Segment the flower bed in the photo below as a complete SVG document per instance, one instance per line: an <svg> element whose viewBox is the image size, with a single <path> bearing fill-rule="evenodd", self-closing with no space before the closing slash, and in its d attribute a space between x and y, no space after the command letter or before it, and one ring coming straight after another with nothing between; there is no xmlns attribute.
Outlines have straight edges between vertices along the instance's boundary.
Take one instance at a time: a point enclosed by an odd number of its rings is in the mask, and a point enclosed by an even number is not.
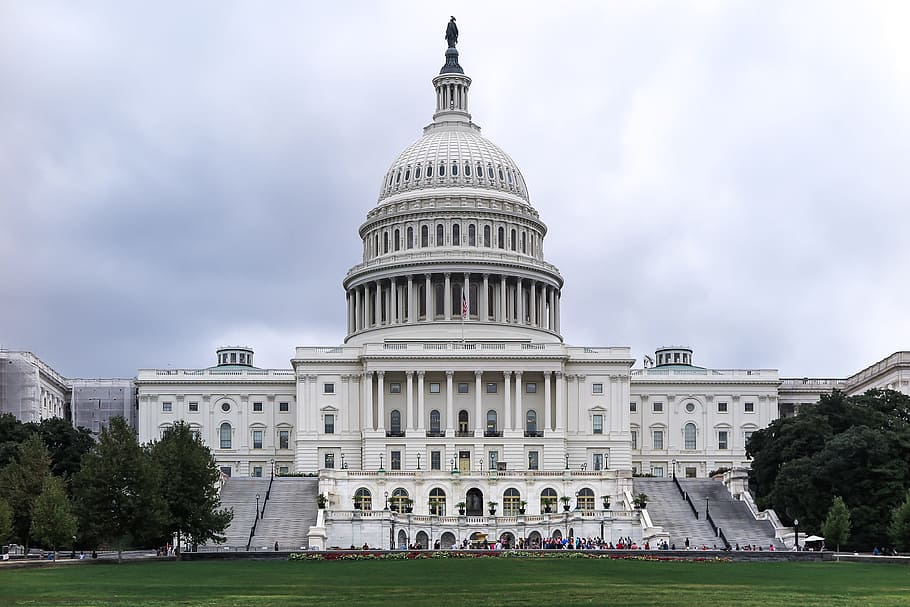
<svg viewBox="0 0 910 607"><path fill-rule="evenodd" d="M661 556L657 554L634 552L614 552L561 550L543 551L513 550L492 551L482 550L463 551L459 550L425 551L415 551L331 551L292 553L288 559L294 561L356 561L379 560L503 558L514 559L518 558L539 559L543 558L572 559L599 559L657 561L677 561L682 560L700 562L728 562L733 559L727 557L709 556L697 557Z"/></svg>

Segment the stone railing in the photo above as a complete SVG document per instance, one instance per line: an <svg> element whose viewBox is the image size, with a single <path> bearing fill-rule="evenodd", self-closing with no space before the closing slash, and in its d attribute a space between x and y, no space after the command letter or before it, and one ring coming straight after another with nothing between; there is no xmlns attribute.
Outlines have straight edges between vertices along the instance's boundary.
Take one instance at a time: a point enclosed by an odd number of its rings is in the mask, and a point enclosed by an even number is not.
<svg viewBox="0 0 910 607"><path fill-rule="evenodd" d="M721 378L763 379L778 380L778 370L768 369L701 369L697 368L689 369L649 368L647 369L634 369L630 372L633 377L661 378L666 377L680 378L697 376L721 379Z"/></svg>
<svg viewBox="0 0 910 607"><path fill-rule="evenodd" d="M193 381L198 380L205 380L215 377L221 377L230 376L240 378L248 378L252 381L260 381L264 379L276 379L282 381L293 381L296 373L292 370L274 369L242 369L222 370L216 369L140 369L137 376L137 380L157 380L168 379Z"/></svg>
<svg viewBox="0 0 910 607"><path fill-rule="evenodd" d="M855 374L846 379L846 383L852 386L859 385L892 368L903 366L910 366L910 351L899 351Z"/></svg>
<svg viewBox="0 0 910 607"><path fill-rule="evenodd" d="M453 261L472 262L495 262L512 265L529 266L556 276L560 276L558 268L554 265L536 258L532 256L498 249L494 250L481 247L430 247L423 249L412 249L402 252L382 255L354 266L347 272L347 277L369 270L404 264L410 265L416 263L439 262L443 264L449 264Z"/></svg>

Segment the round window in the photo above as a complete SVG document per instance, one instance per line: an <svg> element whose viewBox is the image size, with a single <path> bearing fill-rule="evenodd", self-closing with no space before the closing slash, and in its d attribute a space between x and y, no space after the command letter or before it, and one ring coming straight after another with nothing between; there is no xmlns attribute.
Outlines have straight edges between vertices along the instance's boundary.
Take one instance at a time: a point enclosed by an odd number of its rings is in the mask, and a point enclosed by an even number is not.
<svg viewBox="0 0 910 607"><path fill-rule="evenodd" d="M689 413L693 413L695 409L695 404L690 402L685 405L685 410Z"/></svg>
<svg viewBox="0 0 910 607"><path fill-rule="evenodd" d="M226 412L230 411L231 405L230 407L230 403L226 402L223 402L221 406L222 411Z"/></svg>

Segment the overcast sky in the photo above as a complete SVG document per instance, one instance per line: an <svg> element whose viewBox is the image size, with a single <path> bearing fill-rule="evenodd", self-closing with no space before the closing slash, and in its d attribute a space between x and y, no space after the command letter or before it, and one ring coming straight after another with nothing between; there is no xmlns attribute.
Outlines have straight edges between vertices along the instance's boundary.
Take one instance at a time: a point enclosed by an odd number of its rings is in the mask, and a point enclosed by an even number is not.
<svg viewBox="0 0 910 607"><path fill-rule="evenodd" d="M239 343L255 347L257 366L288 367L296 345L337 345L345 338L343 275L362 258L357 228L377 199L381 178L401 150L418 137L435 108L431 80L443 63L445 25L452 10L459 20L461 64L473 79L471 108L475 122L520 165L538 212L549 227L545 253L565 277L561 329L570 345L628 345L637 359L664 344L693 346L696 364L724 368L778 368L784 376L846 376L910 344L910 167L910 3L858 2L430 2L8 2L0 7L0 348L31 350L68 377L134 376L139 367L209 367L217 345Z"/></svg>

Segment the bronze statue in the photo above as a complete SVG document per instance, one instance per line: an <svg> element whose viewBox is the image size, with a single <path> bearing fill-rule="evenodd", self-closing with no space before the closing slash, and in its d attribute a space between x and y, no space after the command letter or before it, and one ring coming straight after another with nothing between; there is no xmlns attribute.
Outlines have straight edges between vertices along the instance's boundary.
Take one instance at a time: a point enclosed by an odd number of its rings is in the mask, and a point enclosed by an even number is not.
<svg viewBox="0 0 910 607"><path fill-rule="evenodd" d="M458 40L458 30L457 26L455 22L456 20L454 16L452 16L450 21L447 26L445 37L449 48L455 48Z"/></svg>

